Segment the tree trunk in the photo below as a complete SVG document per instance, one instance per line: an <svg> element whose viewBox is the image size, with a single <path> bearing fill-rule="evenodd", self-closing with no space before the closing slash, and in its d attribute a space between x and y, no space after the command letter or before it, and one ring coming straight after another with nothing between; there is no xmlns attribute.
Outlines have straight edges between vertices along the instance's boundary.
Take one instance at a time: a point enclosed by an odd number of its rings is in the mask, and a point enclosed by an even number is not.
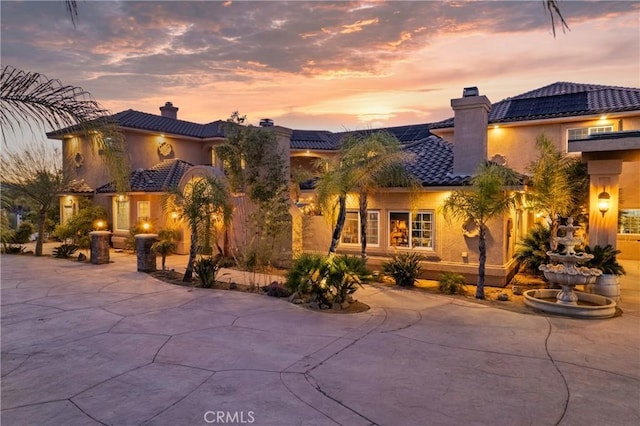
<svg viewBox="0 0 640 426"><path fill-rule="evenodd" d="M484 289L485 275L486 253L486 228L484 224L479 225L479 258L478 277L476 293L475 297L479 299L485 299Z"/></svg>
<svg viewBox="0 0 640 426"><path fill-rule="evenodd" d="M36 239L35 252L35 256L42 256L43 252L44 229L45 225L46 217L46 210L43 208L38 211L38 223L37 230L38 234Z"/></svg>
<svg viewBox="0 0 640 426"><path fill-rule="evenodd" d="M335 254L341 235L344 225L346 218L346 194L339 194L339 210L336 224L333 232L331 244L329 250L329 257Z"/></svg>
<svg viewBox="0 0 640 426"><path fill-rule="evenodd" d="M361 258L366 261L367 235L367 225L368 227L367 218L368 198L366 193L361 193L359 197L359 204L360 226Z"/></svg>
<svg viewBox="0 0 640 426"><path fill-rule="evenodd" d="M167 255L166 254L162 254L161 259L162 267L162 271L165 271L165 264Z"/></svg>
<svg viewBox="0 0 640 426"><path fill-rule="evenodd" d="M191 282L193 275L193 268L195 260L197 249L197 227L192 227L191 231L191 235L190 248L188 262L186 270L182 282Z"/></svg>

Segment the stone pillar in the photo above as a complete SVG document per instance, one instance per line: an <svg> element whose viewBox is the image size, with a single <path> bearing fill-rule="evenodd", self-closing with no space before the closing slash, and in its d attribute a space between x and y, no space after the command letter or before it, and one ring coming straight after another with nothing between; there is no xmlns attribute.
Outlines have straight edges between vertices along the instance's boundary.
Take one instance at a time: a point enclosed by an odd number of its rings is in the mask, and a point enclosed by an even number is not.
<svg viewBox="0 0 640 426"><path fill-rule="evenodd" d="M590 177L589 212L589 227L588 244L592 247L596 245L603 246L610 245L616 248L616 244L618 228L619 183L619 178L622 171L622 160L588 160L588 173ZM609 202L609 209L604 215L599 211L598 204L598 197L601 192L606 192L610 195Z"/></svg>
<svg viewBox="0 0 640 426"><path fill-rule="evenodd" d="M90 260L92 264L107 264L110 262L109 239L111 232L107 231L93 231L89 233L91 239L90 252Z"/></svg>
<svg viewBox="0 0 640 426"><path fill-rule="evenodd" d="M135 236L137 263L137 270L141 272L152 272L157 270L156 261L156 253L151 248L152 244L157 241L158 234L137 234Z"/></svg>

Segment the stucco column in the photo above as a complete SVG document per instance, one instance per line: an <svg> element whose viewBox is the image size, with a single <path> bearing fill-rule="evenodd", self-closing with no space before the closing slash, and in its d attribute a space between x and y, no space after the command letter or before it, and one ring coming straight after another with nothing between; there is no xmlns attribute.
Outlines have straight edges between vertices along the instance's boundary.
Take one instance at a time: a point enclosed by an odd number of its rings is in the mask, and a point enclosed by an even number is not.
<svg viewBox="0 0 640 426"><path fill-rule="evenodd" d="M610 245L616 248L619 196L619 177L622 171L622 160L588 160L588 173L590 177L589 212L589 225L588 242L591 247L596 245L603 246ZM598 206L599 202L598 197L603 192L609 193L609 210L603 215L599 210Z"/></svg>
<svg viewBox="0 0 640 426"><path fill-rule="evenodd" d="M156 234L137 234L135 236L137 263L137 270L141 272L152 272L157 270L156 261L156 253L150 248L157 239L158 235Z"/></svg>
<svg viewBox="0 0 640 426"><path fill-rule="evenodd" d="M90 254L90 260L92 264L105 264L109 263L110 259L109 252L109 237L112 233L108 231L93 231L89 233L91 239Z"/></svg>

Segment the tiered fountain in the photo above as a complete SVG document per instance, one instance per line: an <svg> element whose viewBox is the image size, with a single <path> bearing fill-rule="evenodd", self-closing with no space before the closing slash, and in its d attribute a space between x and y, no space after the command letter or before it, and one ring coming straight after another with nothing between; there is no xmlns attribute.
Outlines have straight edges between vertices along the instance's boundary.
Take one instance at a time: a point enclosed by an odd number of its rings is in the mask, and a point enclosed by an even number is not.
<svg viewBox="0 0 640 426"><path fill-rule="evenodd" d="M569 218L567 224L559 226L559 230L564 232L566 236L557 238L558 243L565 247L563 252L551 251L546 252L552 263L541 265L539 269L543 271L545 277L550 283L560 286L562 290L552 289L544 289L530 290L524 293L525 305L547 312L583 318L606 318L614 316L616 312L616 304L614 300L603 296L575 291L575 286L593 283L597 277L602 274L601 270L577 265L592 259L594 255L583 253L576 253L574 247L583 242L582 238L574 236L574 232L581 227L573 224L573 219Z"/></svg>

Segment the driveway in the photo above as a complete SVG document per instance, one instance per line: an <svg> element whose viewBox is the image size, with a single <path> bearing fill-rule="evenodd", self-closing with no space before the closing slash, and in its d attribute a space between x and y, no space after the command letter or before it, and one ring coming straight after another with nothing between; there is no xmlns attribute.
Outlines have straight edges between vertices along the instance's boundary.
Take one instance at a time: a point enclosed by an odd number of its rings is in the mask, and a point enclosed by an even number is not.
<svg viewBox="0 0 640 426"><path fill-rule="evenodd" d="M122 256L107 265L94 265L44 257L2 255L1 260L2 425L193 425L216 424L292 425L592 425L640 425L640 313L637 308L608 320L581 320L506 311L458 299L407 290L368 286L355 295L373 308L361 314L324 314L261 295L173 286L136 271L135 262Z"/></svg>

